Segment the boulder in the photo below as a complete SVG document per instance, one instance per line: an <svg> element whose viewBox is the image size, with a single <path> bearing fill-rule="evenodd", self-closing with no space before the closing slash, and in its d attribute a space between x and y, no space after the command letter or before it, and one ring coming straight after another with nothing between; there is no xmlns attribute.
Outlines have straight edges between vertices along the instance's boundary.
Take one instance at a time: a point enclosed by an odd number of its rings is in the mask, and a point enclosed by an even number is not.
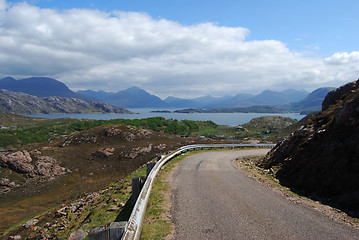
<svg viewBox="0 0 359 240"><path fill-rule="evenodd" d="M7 154L0 154L0 166L6 168L8 168L18 173L28 175L26 176L34 177L34 166L30 164L32 161L32 159L29 153L25 150L21 151L18 151L13 153Z"/></svg>
<svg viewBox="0 0 359 240"><path fill-rule="evenodd" d="M148 144L150 145L146 147L139 147L132 149L133 150L129 153L125 155L125 157L133 159L136 158L139 154L148 153L152 151L152 144Z"/></svg>
<svg viewBox="0 0 359 240"><path fill-rule="evenodd" d="M32 219L23 224L23 227L28 229L29 228L36 225L39 221L39 220L35 218L36 219Z"/></svg>

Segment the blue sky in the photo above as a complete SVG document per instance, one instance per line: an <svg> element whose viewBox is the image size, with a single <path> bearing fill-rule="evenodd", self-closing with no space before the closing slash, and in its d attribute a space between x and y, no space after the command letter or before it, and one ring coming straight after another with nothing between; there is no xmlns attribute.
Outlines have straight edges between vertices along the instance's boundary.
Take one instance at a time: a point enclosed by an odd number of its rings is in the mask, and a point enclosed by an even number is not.
<svg viewBox="0 0 359 240"><path fill-rule="evenodd" d="M56 78L64 82L73 89L87 89L111 91L118 91L134 85L141 87L164 98L170 95L185 97L200 96L210 94L217 96L245 92L257 93L265 89L282 90L286 88L303 88L310 91L318 87L331 86L336 87L359 78L359 51L357 41L359 35L358 0L314 0L289 1L285 0L259 0L243 1L239 0L203 1L176 0L128 1L115 0L101 1L71 1L47 0L9 1L0 0L4 13L2 18L0 13L0 43L9 44L15 49L0 51L0 63L6 63L0 70L0 77L9 75L17 77L36 75L44 75ZM46 63L33 64L40 59L46 59ZM37 35L24 30L33 28Z"/></svg>

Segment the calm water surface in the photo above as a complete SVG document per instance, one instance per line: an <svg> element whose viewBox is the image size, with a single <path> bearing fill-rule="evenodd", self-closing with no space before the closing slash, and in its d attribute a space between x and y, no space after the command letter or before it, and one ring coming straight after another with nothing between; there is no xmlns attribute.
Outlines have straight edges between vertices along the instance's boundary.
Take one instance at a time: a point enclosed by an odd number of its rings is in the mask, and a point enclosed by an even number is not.
<svg viewBox="0 0 359 240"><path fill-rule="evenodd" d="M306 115L301 115L298 113L287 113L283 114L263 113L189 113L191 114L185 113L151 113L151 111L160 110L166 110L173 111L178 109L172 109L168 108L164 109L154 108L136 108L132 109L127 109L138 114L122 114L108 113L104 114L100 113L76 114L38 114L26 115L32 117L37 117L53 119L60 118L92 119L99 120L122 119L139 119L153 117L163 117L167 119L188 120L192 120L205 121L210 120L214 122L219 125L235 126L249 122L251 119L263 116L275 115L280 116L288 117L299 120L303 118Z"/></svg>

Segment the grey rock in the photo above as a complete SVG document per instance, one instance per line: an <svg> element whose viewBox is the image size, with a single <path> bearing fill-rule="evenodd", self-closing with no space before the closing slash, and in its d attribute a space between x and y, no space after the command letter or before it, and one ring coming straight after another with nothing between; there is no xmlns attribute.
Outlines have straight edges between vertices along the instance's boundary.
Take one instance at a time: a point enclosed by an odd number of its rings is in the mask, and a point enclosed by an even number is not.
<svg viewBox="0 0 359 240"><path fill-rule="evenodd" d="M30 226L34 226L40 221L37 219L32 219L28 221L24 224L23 223L23 227L28 228L32 227Z"/></svg>
<svg viewBox="0 0 359 240"><path fill-rule="evenodd" d="M82 240L86 238L87 234L88 233L81 230L80 230L72 233L71 234L68 240Z"/></svg>

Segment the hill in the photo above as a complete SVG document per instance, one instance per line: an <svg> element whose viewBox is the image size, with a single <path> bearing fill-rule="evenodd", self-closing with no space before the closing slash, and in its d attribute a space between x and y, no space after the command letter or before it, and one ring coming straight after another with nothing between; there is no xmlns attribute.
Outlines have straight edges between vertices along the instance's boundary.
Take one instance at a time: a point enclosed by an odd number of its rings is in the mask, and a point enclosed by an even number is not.
<svg viewBox="0 0 359 240"><path fill-rule="evenodd" d="M83 90L76 92L84 95L98 99L112 105L117 106L138 108L139 107L164 107L193 108L216 109L226 109L239 108L262 105L272 106L277 105L276 108L281 105L299 101L306 97L309 93L304 90L298 90L288 89L280 92L267 90L257 95L245 94L238 94L234 96L214 97L210 96L206 96L190 99L179 98L170 96L163 100L156 96L151 94L140 88L136 87L132 87L125 90L114 93L101 91Z"/></svg>
<svg viewBox="0 0 359 240"><path fill-rule="evenodd" d="M124 108L110 106L104 103L96 102L87 102L81 99L64 97L58 97L54 96L50 97L38 97L23 93L19 92L13 92L6 90L0 89L0 112L3 113L28 114L49 113L88 113L92 112L113 113L132 113Z"/></svg>
<svg viewBox="0 0 359 240"><path fill-rule="evenodd" d="M166 107L167 105L166 103L162 101L159 97L150 94L144 90L137 87L132 87L125 90L115 93L103 98L103 101L109 104L114 106L118 106L130 108L130 107L134 108L139 107L145 108L146 107Z"/></svg>
<svg viewBox="0 0 359 240"><path fill-rule="evenodd" d="M334 89L335 88L331 88L327 87L328 88L321 88L317 89L312 92L306 97L300 101L290 104L290 110L303 112L303 114L307 114L314 111L320 111L321 109L322 103L324 99L328 92Z"/></svg>
<svg viewBox="0 0 359 240"><path fill-rule="evenodd" d="M18 80L13 79L15 78L10 77L6 77L0 80L0 89L5 89L14 92L20 92L39 97L44 97L57 96L62 97L77 98L82 99L86 101L93 101L94 99L90 97L76 93L72 91L63 83L57 80L51 78L45 77L34 77Z"/></svg>
<svg viewBox="0 0 359 240"><path fill-rule="evenodd" d="M85 90L80 90L76 92L79 93L79 94L95 98L96 99L102 101L107 97L108 97L113 94L115 93L111 92L107 92L100 90L101 91Z"/></svg>
<svg viewBox="0 0 359 240"><path fill-rule="evenodd" d="M276 171L276 176L280 182L296 191L341 209L350 215L359 217L359 184L359 149L358 145L359 139L359 80L347 84L337 89L330 91L323 102L323 106L322 111L307 119L307 122L298 130L293 133L285 140L279 143L258 165L267 169L271 168Z"/></svg>
<svg viewBox="0 0 359 240"><path fill-rule="evenodd" d="M127 176L145 163L170 150L175 149L180 146L193 143L194 139L175 136L137 128L133 126L129 126L114 124L107 124L87 130L75 132L71 135L54 138L46 142L38 144L30 144L6 153L0 153L0 206L2 210L0 214L0 233L10 226L25 218L38 214L49 208L62 204L66 201L72 200L91 192L97 191ZM49 230L56 227L46 225L47 219L38 224ZM22 232L31 230L20 227L18 231ZM61 228L61 223L57 223L56 228ZM82 123L79 119L76 123ZM78 224L83 224L81 220Z"/></svg>

